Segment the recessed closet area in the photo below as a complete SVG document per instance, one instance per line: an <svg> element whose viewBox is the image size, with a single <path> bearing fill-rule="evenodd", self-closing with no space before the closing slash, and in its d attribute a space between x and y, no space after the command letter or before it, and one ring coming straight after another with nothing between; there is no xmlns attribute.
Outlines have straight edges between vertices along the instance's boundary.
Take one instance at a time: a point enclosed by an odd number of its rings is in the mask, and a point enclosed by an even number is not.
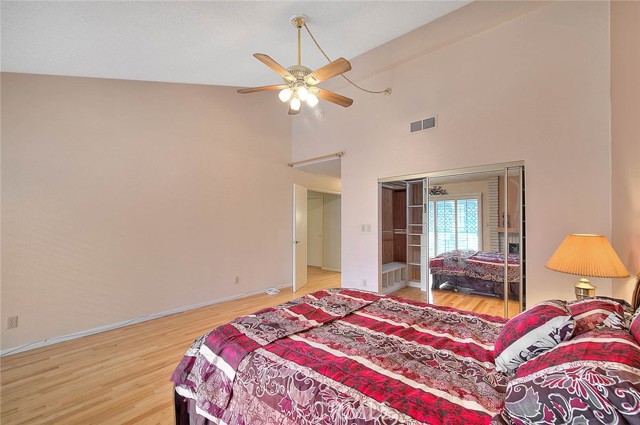
<svg viewBox="0 0 640 425"><path fill-rule="evenodd" d="M389 293L406 286L415 287L426 293L430 303L455 307L492 304L493 311L502 311L505 317L513 316L525 308L525 244L524 163L516 162L388 178L379 180L380 258L380 274L378 292Z"/></svg>

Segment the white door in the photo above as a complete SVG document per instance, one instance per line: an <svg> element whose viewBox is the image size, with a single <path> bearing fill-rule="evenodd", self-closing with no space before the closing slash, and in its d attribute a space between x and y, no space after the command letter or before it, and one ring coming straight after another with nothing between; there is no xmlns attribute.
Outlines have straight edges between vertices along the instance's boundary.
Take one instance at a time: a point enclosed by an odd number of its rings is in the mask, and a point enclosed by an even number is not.
<svg viewBox="0 0 640 425"><path fill-rule="evenodd" d="M294 218L293 229L293 291L295 292L307 284L307 188L299 185L294 184L293 197Z"/></svg>

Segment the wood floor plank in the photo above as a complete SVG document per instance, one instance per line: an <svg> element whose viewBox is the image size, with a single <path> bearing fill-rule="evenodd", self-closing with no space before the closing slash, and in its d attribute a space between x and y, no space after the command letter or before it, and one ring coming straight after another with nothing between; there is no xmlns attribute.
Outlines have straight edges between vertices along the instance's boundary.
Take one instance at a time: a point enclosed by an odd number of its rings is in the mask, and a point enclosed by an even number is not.
<svg viewBox="0 0 640 425"><path fill-rule="evenodd" d="M319 289L341 287L340 273L331 272L309 267L309 284L295 294L288 288L275 295L260 294L201 308L25 352L3 357L0 361L0 422L4 425L25 424L173 424L173 387L169 380L171 373L195 338L215 327L242 315L282 303ZM464 309L477 308L482 313L498 315L502 314L502 304L496 300L450 293L438 295L438 302ZM425 301L427 295L414 288L404 288L395 294L409 298Z"/></svg>

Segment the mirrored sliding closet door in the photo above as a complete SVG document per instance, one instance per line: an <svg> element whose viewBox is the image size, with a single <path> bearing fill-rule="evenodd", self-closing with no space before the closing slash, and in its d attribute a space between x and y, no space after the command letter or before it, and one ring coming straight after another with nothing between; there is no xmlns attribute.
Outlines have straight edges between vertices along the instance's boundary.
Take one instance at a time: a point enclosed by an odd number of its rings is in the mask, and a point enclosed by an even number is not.
<svg viewBox="0 0 640 425"><path fill-rule="evenodd" d="M430 303L483 313L511 317L524 310L525 302L524 166L520 162L409 176L381 181L381 217L382 229L381 282L391 291L389 284L401 285L405 282L426 292ZM395 279L384 271L398 269Z"/></svg>

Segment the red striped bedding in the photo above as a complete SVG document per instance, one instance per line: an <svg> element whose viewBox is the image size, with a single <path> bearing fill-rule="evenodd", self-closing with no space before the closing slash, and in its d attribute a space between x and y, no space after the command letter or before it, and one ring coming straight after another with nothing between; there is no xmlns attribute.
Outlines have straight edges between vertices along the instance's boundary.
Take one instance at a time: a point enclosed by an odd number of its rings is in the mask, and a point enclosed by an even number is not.
<svg viewBox="0 0 640 425"><path fill-rule="evenodd" d="M346 289L317 292L298 300L242 318L217 329L197 340L185 356L172 377L186 413L195 422L233 425L256 424L486 424L503 407L507 377L495 370L493 353L494 343L506 320L393 297Z"/></svg>

